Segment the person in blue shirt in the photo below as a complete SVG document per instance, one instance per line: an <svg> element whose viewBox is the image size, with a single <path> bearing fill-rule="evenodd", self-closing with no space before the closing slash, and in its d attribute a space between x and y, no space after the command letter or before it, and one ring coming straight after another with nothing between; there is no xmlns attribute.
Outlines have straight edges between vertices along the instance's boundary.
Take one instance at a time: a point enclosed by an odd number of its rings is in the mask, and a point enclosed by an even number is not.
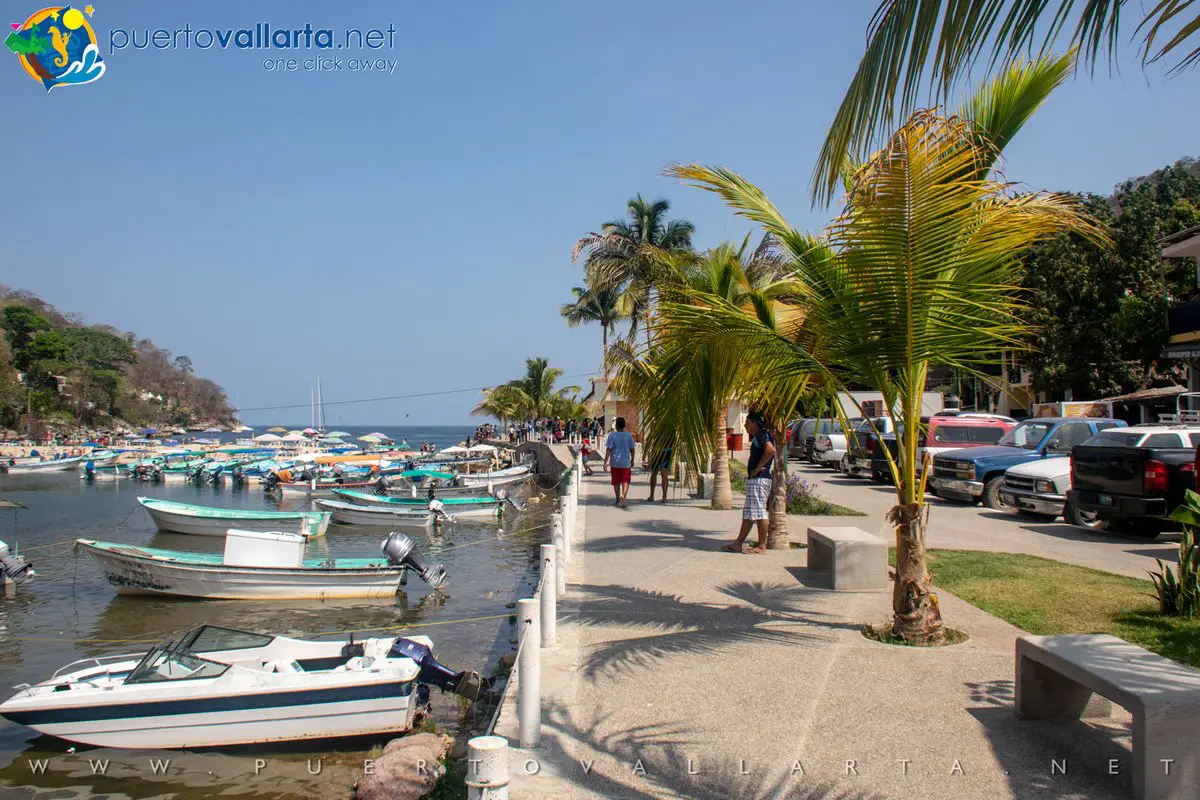
<svg viewBox="0 0 1200 800"><path fill-rule="evenodd" d="M772 488L772 467L776 453L774 440L761 413L753 410L748 416L745 426L751 442L749 458L747 462L747 476L742 524L735 542L722 546L722 550L739 553L743 552L743 545L752 527L757 527L757 544L746 552L760 554L766 550L768 530L767 502Z"/></svg>
<svg viewBox="0 0 1200 800"><path fill-rule="evenodd" d="M631 472L636 444L632 435L625 430L625 418L619 417L615 420L616 430L610 433L606 441L603 465L607 471L611 467L611 478L616 506L626 508L626 501L631 479Z"/></svg>

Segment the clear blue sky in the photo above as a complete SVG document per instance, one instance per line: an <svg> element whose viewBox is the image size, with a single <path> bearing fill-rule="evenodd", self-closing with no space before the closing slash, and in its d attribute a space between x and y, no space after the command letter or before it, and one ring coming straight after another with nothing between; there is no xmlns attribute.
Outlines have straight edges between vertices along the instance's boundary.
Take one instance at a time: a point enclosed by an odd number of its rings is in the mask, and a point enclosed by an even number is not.
<svg viewBox="0 0 1200 800"><path fill-rule="evenodd" d="M747 231L713 197L658 176L668 161L725 164L758 182L798 226L819 227L830 215L809 209L808 180L820 140L856 64L873 3L720 2L504 3L130 3L90 0L107 75L92 85L41 90L6 50L0 53L5 194L0 202L1 282L34 291L62 310L149 337L221 384L242 408L305 402L319 373L329 401L495 384L520 374L526 356L543 355L570 374L590 372L599 364L600 331L566 328L557 311L581 276L568 259L574 239L620 213L630 196L668 197L676 214L694 220L702 248ZM1007 152L1006 176L1040 188L1106 192L1117 182L1197 152L1196 71L1169 81L1128 61L1121 76L1076 80L1061 91ZM108 51L111 29L249 28L259 21L282 27L375 28L396 27L395 47L370 53L397 61L393 74L265 70L263 59L290 54L239 49ZM466 423L474 394L330 409L334 423L451 424ZM306 411L246 414L249 424L308 419ZM4 29L34 10L9 4Z"/></svg>

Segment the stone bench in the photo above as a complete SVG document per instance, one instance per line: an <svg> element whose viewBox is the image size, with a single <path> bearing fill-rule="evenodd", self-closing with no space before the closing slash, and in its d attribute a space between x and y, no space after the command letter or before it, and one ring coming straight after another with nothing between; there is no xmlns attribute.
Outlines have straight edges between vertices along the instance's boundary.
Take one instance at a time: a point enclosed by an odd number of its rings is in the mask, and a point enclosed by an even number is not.
<svg viewBox="0 0 1200 800"><path fill-rule="evenodd" d="M1147 800L1194 800L1200 796L1200 673L1109 634L1021 637L1016 640L1015 687L1016 714L1023 719L1091 718L1109 716L1113 701L1133 715L1133 793L1136 798Z"/></svg>
<svg viewBox="0 0 1200 800"><path fill-rule="evenodd" d="M887 544L884 540L853 527L809 527L807 534L807 563L809 570L831 571L831 586L836 591L846 591L886 589L889 581L887 558Z"/></svg>

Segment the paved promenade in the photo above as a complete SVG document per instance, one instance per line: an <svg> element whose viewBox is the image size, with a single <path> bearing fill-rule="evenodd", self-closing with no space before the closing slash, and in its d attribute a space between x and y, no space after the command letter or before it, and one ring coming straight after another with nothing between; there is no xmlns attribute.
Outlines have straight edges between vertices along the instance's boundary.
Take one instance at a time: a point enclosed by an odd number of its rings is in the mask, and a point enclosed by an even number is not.
<svg viewBox="0 0 1200 800"><path fill-rule="evenodd" d="M951 625L971 633L969 643L930 651L877 644L861 637L860 624L885 620L891 603L886 592L832 593L807 572L801 548L755 556L717 552L739 523L740 512L714 512L693 501L645 504L645 477L636 475L629 510L614 509L605 473L585 479L580 511L587 529L570 568L557 648L543 651L543 739L536 751L512 751L512 797L522 800L566 798L1116 798L1128 791L1123 778L1108 775L1108 758L1118 758L1121 772L1130 772L1128 717L1099 725L1017 722L1012 709L1015 628L941 592L944 616ZM517 741L515 707L503 710L498 733ZM828 524L830 518L792 518L792 541L802 541L808 522Z"/></svg>

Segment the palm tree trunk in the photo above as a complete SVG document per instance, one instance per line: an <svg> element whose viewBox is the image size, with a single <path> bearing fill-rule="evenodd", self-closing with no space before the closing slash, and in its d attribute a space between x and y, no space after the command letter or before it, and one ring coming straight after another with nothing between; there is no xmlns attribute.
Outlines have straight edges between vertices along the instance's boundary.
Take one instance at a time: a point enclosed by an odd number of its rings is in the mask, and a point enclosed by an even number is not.
<svg viewBox="0 0 1200 800"><path fill-rule="evenodd" d="M944 640L944 630L936 595L930 591L931 580L927 570L925 546L925 521L918 483L920 479L916 456L920 409L920 395L915 393L905 416L904 434L898 439L899 474L898 505L888 513L888 520L896 525L896 565L893 595L893 633L912 643L935 643ZM924 385L924 375L913 385Z"/></svg>
<svg viewBox="0 0 1200 800"><path fill-rule="evenodd" d="M714 415L713 427L716 434L715 449L713 460L713 478L714 484L710 508L724 510L732 509L732 492L729 465L729 455L725 442L725 411L722 407Z"/></svg>
<svg viewBox="0 0 1200 800"><path fill-rule="evenodd" d="M786 489L786 449L782 444L777 442L772 467L772 486L768 501L768 549L790 549L790 543L787 516ZM781 425L775 427L780 430Z"/></svg>

